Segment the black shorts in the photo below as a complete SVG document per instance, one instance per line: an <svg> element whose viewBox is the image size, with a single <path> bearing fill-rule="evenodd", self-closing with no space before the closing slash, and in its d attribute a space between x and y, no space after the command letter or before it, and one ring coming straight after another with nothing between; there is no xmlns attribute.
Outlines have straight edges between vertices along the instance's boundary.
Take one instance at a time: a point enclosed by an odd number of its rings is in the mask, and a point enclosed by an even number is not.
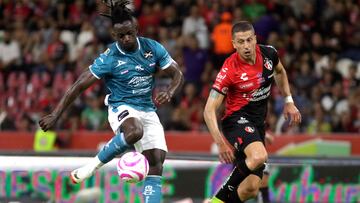
<svg viewBox="0 0 360 203"><path fill-rule="evenodd" d="M235 157L242 159L246 158L244 151L247 145L256 141L260 141L260 142L264 143L265 135L265 126L259 126L250 121L244 117L240 116L231 116L224 119L222 123L222 127L223 133L228 142L236 149Z"/></svg>

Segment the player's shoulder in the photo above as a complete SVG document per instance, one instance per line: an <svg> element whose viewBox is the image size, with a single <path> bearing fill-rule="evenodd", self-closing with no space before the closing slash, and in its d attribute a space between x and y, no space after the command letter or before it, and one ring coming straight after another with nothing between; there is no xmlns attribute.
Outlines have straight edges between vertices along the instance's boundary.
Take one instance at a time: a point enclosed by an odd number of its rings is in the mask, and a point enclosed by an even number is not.
<svg viewBox="0 0 360 203"><path fill-rule="evenodd" d="M229 57L225 59L223 67L229 68L233 68L234 67L238 64L238 60L239 60L237 52L234 52L234 53L229 56Z"/></svg>
<svg viewBox="0 0 360 203"><path fill-rule="evenodd" d="M261 52L270 54L274 54L274 53L276 54L277 52L276 48L271 45L269 45L259 44L259 49L260 47Z"/></svg>
<svg viewBox="0 0 360 203"><path fill-rule="evenodd" d="M117 55L119 51L117 50L117 46L115 42L113 43L108 45L104 52L100 53L99 57L97 58L101 58L101 59L103 63L111 63L111 61L113 61L115 55Z"/></svg>
<svg viewBox="0 0 360 203"><path fill-rule="evenodd" d="M138 37L139 42L142 47L149 48L154 48L155 46L155 48L162 45L157 41L156 40L144 37Z"/></svg>

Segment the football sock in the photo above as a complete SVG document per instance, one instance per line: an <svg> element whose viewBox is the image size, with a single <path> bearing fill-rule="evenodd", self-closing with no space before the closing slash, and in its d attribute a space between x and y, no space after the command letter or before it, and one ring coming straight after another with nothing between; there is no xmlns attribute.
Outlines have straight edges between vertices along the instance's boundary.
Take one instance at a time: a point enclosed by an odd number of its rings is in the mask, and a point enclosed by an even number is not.
<svg viewBox="0 0 360 203"><path fill-rule="evenodd" d="M269 188L267 187L262 187L264 188L260 188L260 193L262 198L262 202L265 203L269 203L270 201L269 192Z"/></svg>
<svg viewBox="0 0 360 203"><path fill-rule="evenodd" d="M218 191L215 196L216 197L221 200L227 202L231 202L230 198L233 199L237 197L238 201L240 201L241 202L237 194L237 188L240 183L251 173L250 169L247 166L245 160L241 160L235 167L231 173L229 177Z"/></svg>
<svg viewBox="0 0 360 203"><path fill-rule="evenodd" d="M144 202L147 203L160 203L161 201L162 194L161 189L162 189L161 184L161 176L151 175L150 175L145 178L143 192Z"/></svg>
<svg viewBox="0 0 360 203"><path fill-rule="evenodd" d="M121 134L117 134L103 147L97 155L100 161L105 164L106 163L112 160L115 156L120 154L127 150L129 147L129 145L127 144L123 133L119 133Z"/></svg>

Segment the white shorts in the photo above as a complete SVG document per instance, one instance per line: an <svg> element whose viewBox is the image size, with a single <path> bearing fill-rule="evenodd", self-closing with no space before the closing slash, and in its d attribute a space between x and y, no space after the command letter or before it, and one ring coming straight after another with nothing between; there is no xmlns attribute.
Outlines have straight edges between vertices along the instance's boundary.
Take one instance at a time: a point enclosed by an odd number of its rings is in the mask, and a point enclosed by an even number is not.
<svg viewBox="0 0 360 203"><path fill-rule="evenodd" d="M141 152L145 150L157 148L166 151L168 151L165 138L164 131L163 127L160 121L156 112L145 112L136 110L130 106L122 105L114 109L110 105L108 108L108 119L111 127L114 133L119 133L121 124L127 119L133 117L139 119L143 125L143 129L144 133L142 138L134 144L136 151Z"/></svg>

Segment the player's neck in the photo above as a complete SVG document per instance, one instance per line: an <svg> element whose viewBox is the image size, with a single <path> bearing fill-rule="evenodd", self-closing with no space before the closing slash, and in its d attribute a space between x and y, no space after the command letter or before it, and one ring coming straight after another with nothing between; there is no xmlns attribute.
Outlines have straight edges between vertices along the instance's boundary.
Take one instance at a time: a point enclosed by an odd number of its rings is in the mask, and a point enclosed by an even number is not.
<svg viewBox="0 0 360 203"><path fill-rule="evenodd" d="M256 62L256 54L255 54L249 58L243 58L239 53L239 56L243 62L247 63L251 65L254 65Z"/></svg>

